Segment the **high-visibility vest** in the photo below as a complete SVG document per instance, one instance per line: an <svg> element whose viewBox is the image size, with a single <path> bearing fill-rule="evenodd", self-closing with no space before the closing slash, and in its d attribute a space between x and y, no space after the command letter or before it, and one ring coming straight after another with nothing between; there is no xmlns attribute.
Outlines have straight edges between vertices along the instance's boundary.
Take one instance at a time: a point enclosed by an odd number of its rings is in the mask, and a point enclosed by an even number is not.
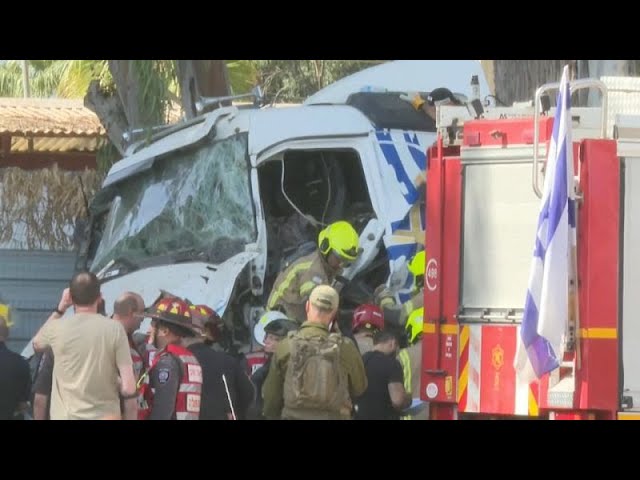
<svg viewBox="0 0 640 480"><path fill-rule="evenodd" d="M153 362L148 372L149 376L161 358L166 355L171 355L177 358L182 369L178 391L176 397L174 410L175 414L174 418L178 420L199 420L201 397L203 379L201 366L190 350L175 344L170 344L166 348L154 355Z"/></svg>

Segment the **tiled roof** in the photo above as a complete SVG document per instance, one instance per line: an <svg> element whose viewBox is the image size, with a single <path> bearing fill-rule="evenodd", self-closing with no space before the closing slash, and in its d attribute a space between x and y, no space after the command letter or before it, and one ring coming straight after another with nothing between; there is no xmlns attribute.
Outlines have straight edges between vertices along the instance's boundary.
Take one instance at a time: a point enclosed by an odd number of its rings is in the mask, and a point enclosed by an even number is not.
<svg viewBox="0 0 640 480"><path fill-rule="evenodd" d="M0 98L0 134L6 133L20 135L88 136L105 136L105 130L96 115L84 106L82 100L19 98Z"/></svg>

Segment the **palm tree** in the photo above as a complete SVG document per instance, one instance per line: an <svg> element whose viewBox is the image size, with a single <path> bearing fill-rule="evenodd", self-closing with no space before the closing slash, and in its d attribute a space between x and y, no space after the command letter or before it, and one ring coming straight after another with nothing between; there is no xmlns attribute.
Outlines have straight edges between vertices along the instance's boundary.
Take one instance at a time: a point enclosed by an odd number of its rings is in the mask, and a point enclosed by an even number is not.
<svg viewBox="0 0 640 480"><path fill-rule="evenodd" d="M92 80L97 79L106 85L113 82L107 60L29 60L29 80L32 97L83 98L87 91ZM232 93L236 94L248 92L255 84L257 70L254 62L250 60L231 60L226 61ZM22 71L21 62L14 60L0 60L0 96L7 97L19 97L23 96ZM173 61L158 61L164 64L162 68L172 77L166 84L173 100L177 100L178 90L177 78L174 67L170 67L167 62ZM143 76L147 73L153 75L158 72L151 65L154 61L139 61Z"/></svg>
<svg viewBox="0 0 640 480"><path fill-rule="evenodd" d="M106 61L94 60L28 60L30 96L37 97L82 98L92 78L106 78L109 74ZM23 95L22 70L21 61L9 60L0 63L0 96L11 97L19 97Z"/></svg>

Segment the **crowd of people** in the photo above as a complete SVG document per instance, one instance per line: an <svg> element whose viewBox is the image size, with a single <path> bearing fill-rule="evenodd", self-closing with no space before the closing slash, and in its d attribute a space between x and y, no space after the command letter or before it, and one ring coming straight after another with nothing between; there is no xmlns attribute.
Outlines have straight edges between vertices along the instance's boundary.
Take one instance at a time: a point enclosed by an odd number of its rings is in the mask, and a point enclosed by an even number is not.
<svg viewBox="0 0 640 480"><path fill-rule="evenodd" d="M414 297L400 305L394 292L384 285L377 288L371 302L355 308L350 328L340 327L337 322L340 300L339 274L359 255L358 234L348 222L335 222L320 232L316 251L293 262L277 277L266 305L267 311L255 325L253 332L257 347L241 356L225 350L220 338L225 325L218 313L206 305L191 305L187 300L164 293L149 306L136 292L124 292L114 301L111 318L106 316L98 278L88 271L75 274L56 308L34 337L35 365L33 374L27 361L4 346L9 333L8 320L0 316L0 420L30 414L35 420L84 419L166 420L351 419L427 419L427 409L409 410L419 394L425 253L420 251L408 264L414 279ZM140 333L141 321L151 318L149 332Z"/></svg>

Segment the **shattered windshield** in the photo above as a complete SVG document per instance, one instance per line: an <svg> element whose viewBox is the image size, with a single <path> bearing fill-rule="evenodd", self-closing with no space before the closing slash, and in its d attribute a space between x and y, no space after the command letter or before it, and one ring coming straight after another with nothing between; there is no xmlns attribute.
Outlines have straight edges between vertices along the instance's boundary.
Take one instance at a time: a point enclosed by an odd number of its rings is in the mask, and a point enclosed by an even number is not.
<svg viewBox="0 0 640 480"><path fill-rule="evenodd" d="M136 263L153 258L184 252L205 252L210 261L219 263L244 250L244 244L255 242L257 235L251 196L247 137L244 133L220 141L208 143L192 149L172 153L154 163L151 169L113 186L107 197L110 202L109 211L103 226L91 269L96 272L103 268L112 260L123 258Z"/></svg>

